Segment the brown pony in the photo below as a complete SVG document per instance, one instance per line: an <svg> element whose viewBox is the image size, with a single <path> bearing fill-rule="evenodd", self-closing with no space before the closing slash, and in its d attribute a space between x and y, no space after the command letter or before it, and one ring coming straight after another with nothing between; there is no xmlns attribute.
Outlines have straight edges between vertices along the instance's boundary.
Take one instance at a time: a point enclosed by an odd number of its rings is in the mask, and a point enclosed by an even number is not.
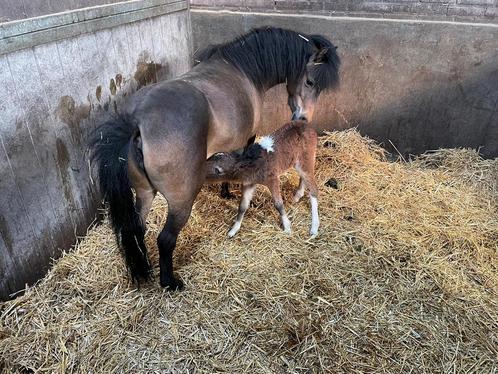
<svg viewBox="0 0 498 374"><path fill-rule="evenodd" d="M290 234L291 225L285 211L281 194L279 177L292 166L300 176L300 184L294 196L294 202L298 202L304 196L305 186L309 189L312 218L310 233L313 238L317 235L319 226L318 203L318 187L314 175L314 170L317 142L317 135L315 130L303 121L295 121L287 124L270 135L262 138L256 143L249 146L242 155L237 152L221 153L216 154L207 160L207 173L206 182L214 182L225 181L242 183L242 198L240 203L236 220L227 235L232 238L239 230L245 213L250 205L256 184L265 185L271 192L274 205L279 213L284 231Z"/></svg>
<svg viewBox="0 0 498 374"><path fill-rule="evenodd" d="M173 274L172 256L179 234L189 218L193 203L206 177L206 159L215 153L232 151L246 146L248 140L260 130L262 105L265 91L279 83L286 83L289 96L288 102L295 118L310 118L317 98L321 91L334 87L338 82L339 59L331 42L321 35L306 35L279 28L266 27L254 30L229 42L209 47L196 57L200 62L190 71L178 78L146 86L131 96L122 114L100 126L94 133L90 143L93 161L97 163L100 188L109 209L110 220L132 277L138 281L149 278L151 270L144 239L146 217L156 192L160 192L168 201L168 215L166 223L157 240L160 257L160 285L172 289L181 289L184 283ZM137 193L135 202L132 189Z"/></svg>

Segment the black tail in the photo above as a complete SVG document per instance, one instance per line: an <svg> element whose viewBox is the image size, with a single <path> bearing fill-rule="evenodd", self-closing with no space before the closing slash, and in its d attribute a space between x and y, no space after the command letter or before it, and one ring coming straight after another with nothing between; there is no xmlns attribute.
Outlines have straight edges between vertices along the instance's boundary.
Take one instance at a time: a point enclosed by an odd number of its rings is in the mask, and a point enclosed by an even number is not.
<svg viewBox="0 0 498 374"><path fill-rule="evenodd" d="M89 144L91 151L91 159L97 166L99 183L101 192L108 207L111 221L117 240L133 279L138 282L142 279L147 280L150 275L150 266L144 241L144 235L145 231L144 224L135 209L134 200L128 175L128 154L129 148L134 146L133 139L139 134L137 125L123 117L115 117L98 127L92 135ZM136 154L140 150L136 150L131 154Z"/></svg>

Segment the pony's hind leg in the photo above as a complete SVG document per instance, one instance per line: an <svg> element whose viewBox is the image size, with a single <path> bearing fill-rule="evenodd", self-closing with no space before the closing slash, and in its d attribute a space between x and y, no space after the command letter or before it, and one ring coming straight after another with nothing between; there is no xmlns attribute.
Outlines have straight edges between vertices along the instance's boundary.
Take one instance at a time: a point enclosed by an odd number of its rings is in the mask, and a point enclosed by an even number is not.
<svg viewBox="0 0 498 374"><path fill-rule="evenodd" d="M152 205L152 203L156 194L156 190L152 188L150 189L135 189L136 193L136 202L135 207L141 218L143 225L145 225L148 214Z"/></svg>
<svg viewBox="0 0 498 374"><path fill-rule="evenodd" d="M160 285L171 290L179 290L183 288L183 283L180 279L175 277L173 271L173 252L176 246L178 235L187 222L191 212L193 201L180 204L177 203L168 204L168 214L166 223L157 240L157 244L159 249L160 259Z"/></svg>
<svg viewBox="0 0 498 374"><path fill-rule="evenodd" d="M297 196L302 187L302 192L304 195L304 184L309 190L310 202L311 208L312 218L310 234L313 238L317 235L320 222L319 220L318 207L318 186L316 180L314 176L314 156L308 158L302 168L298 165L295 167L301 177L299 189L296 193Z"/></svg>
<svg viewBox="0 0 498 374"><path fill-rule="evenodd" d="M243 195L239 206L236 220L232 227L228 233L228 235L230 238L234 236L239 231L244 215L248 208L252 199L255 189L255 185L252 184L248 185L243 185Z"/></svg>
<svg viewBox="0 0 498 374"><path fill-rule="evenodd" d="M167 147L163 147L162 155L166 160L166 164L163 164L164 160L156 156L146 160L146 170L152 184L165 198L168 204L168 213L166 223L157 239L157 243L159 251L160 277L160 283L162 287L166 287L172 290L178 290L183 288L183 282L174 276L173 267L173 253L176 246L178 236L187 222L190 215L194 201L204 182L205 170L205 152L193 152L189 149L181 147L176 143L170 142ZM176 163L167 163L168 160L174 157L166 151L176 152Z"/></svg>
<svg viewBox="0 0 498 374"><path fill-rule="evenodd" d="M149 181L142 167L139 166L136 157L128 156L128 175L131 185L135 191L136 197L135 208L141 218L142 225L145 226L147 216L150 210L156 191Z"/></svg>
<svg viewBox="0 0 498 374"><path fill-rule="evenodd" d="M294 195L293 199L294 203L295 203L299 202L302 197L304 196L305 190L305 183L303 178L301 176L300 179L299 186Z"/></svg>
<svg viewBox="0 0 498 374"><path fill-rule="evenodd" d="M267 187L269 188L272 195L274 206L279 213L281 220L282 225L285 232L291 234L291 224L289 219L285 211L283 200L281 194L280 186L280 182L278 178L274 178L267 182Z"/></svg>
<svg viewBox="0 0 498 374"><path fill-rule="evenodd" d="M305 182L309 189L310 202L311 208L312 219L310 233L311 236L314 237L318 234L318 230L320 222L319 218L318 209L318 187L314 176L312 172L310 173L305 173L303 178Z"/></svg>

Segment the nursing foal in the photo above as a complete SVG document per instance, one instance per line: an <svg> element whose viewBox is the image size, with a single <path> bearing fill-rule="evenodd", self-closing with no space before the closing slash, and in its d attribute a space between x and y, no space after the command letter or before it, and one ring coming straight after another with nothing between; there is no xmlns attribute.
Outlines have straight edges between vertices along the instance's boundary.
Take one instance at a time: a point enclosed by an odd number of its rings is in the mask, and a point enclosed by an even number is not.
<svg viewBox="0 0 498 374"><path fill-rule="evenodd" d="M319 226L318 203L318 189L314 174L314 170L317 141L317 132L304 121L292 121L270 135L249 146L243 154L235 152L214 154L207 162L207 183L224 181L242 183L242 191L243 195L240 203L236 220L227 236L232 237L240 230L243 217L250 204L257 183L267 186L271 192L274 204L279 213L284 231L290 234L291 225L285 211L281 194L279 177L292 166L300 176L300 184L294 196L294 202L298 202L304 194L306 186L309 190L312 216L312 220L310 233L313 238L317 235Z"/></svg>

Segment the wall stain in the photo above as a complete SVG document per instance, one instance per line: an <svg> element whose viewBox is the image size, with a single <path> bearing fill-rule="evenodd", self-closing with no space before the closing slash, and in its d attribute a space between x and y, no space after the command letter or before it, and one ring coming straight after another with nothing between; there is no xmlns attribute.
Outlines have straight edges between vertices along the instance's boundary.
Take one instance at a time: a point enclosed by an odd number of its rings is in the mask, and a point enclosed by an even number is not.
<svg viewBox="0 0 498 374"><path fill-rule="evenodd" d="M157 73L162 69L162 65L152 62L147 62L141 59L139 59L136 72L134 73L134 77L138 84L137 90L149 84L157 82Z"/></svg>
<svg viewBox="0 0 498 374"><path fill-rule="evenodd" d="M0 214L0 234L9 252L12 252L13 245L13 241L6 221L2 214L1 216Z"/></svg>
<svg viewBox="0 0 498 374"><path fill-rule="evenodd" d="M72 138L79 143L81 139L81 130L80 125L81 121L89 117L90 113L90 105L86 104L76 105L74 99L70 96L62 96L59 101L59 104L57 110L57 114L61 121L67 124L71 132Z"/></svg>
<svg viewBox="0 0 498 374"><path fill-rule="evenodd" d="M69 153L66 146L60 138L57 138L56 143L56 149L57 151L56 160L59 166L60 174L62 181L65 199L70 203L70 207L74 210L75 204L73 195L71 189L71 181L69 173L70 159Z"/></svg>
<svg viewBox="0 0 498 374"><path fill-rule="evenodd" d="M117 90L115 81L112 77L110 81L110 86L109 86L111 94L114 95L115 95Z"/></svg>
<svg viewBox="0 0 498 374"><path fill-rule="evenodd" d="M96 97L98 101L100 101L102 92L102 88L99 84L96 89Z"/></svg>

